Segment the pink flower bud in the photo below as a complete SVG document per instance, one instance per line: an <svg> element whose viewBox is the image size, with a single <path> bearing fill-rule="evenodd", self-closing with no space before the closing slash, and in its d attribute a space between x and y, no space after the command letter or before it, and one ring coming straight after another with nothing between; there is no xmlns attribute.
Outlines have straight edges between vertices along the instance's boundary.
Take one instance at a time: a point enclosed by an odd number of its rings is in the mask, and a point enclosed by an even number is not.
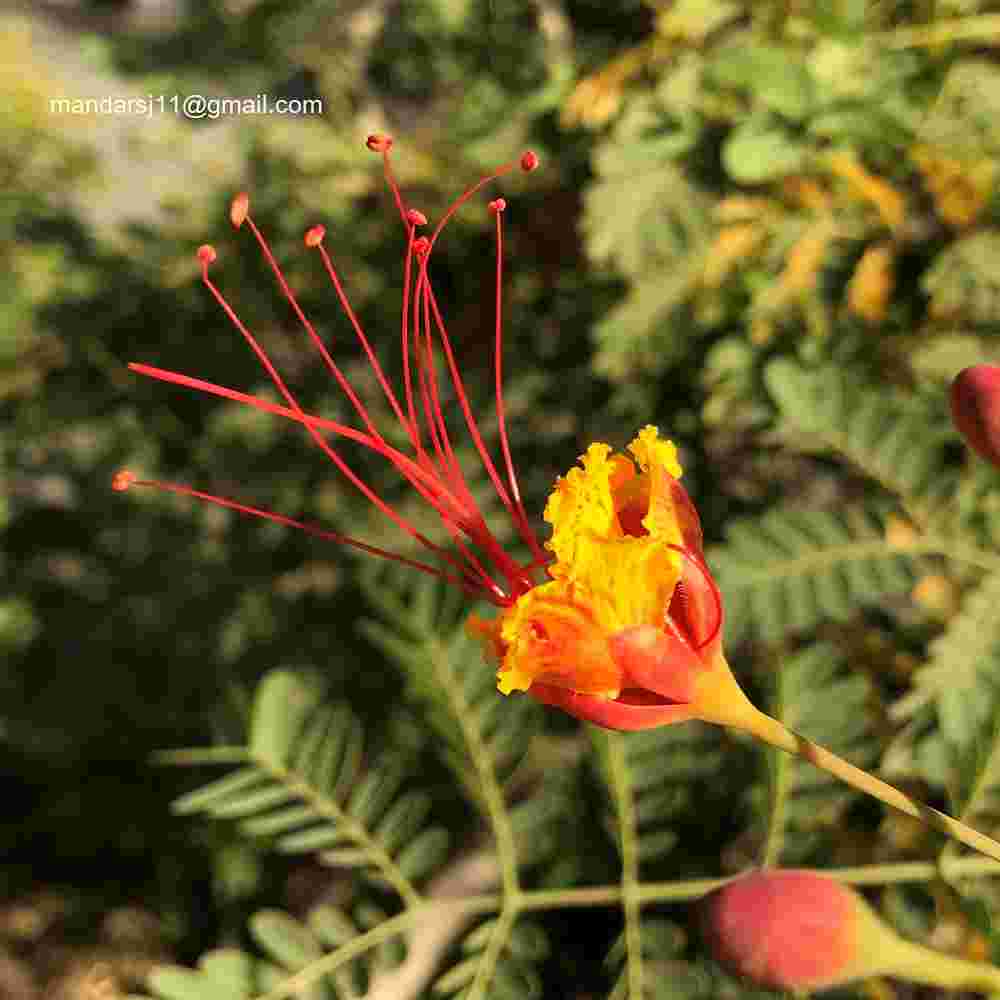
<svg viewBox="0 0 1000 1000"><path fill-rule="evenodd" d="M888 938L890 946L897 940L854 890L828 877L806 870L763 870L734 880L706 897L702 904L702 927L713 956L736 973L760 985L791 991L828 988L879 972L879 952Z"/></svg>
<svg viewBox="0 0 1000 1000"><path fill-rule="evenodd" d="M953 422L968 444L977 454L994 465L1000 467L1000 367L982 364L966 368L957 375L951 386L950 399Z"/></svg>

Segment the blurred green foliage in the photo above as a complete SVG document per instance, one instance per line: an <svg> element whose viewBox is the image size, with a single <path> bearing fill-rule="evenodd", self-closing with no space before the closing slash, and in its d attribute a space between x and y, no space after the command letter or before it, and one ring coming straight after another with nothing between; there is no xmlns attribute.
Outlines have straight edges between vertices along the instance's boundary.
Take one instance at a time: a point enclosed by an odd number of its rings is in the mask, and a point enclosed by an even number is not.
<svg viewBox="0 0 1000 1000"><path fill-rule="evenodd" d="M294 430L259 414L131 376L131 359L261 393L267 380L198 280L195 246L218 246L214 277L293 382L304 408L346 420L350 408L315 358L259 254L224 217L233 190L246 188L279 262L360 391L377 388L325 278L300 243L303 229L321 220L355 308L394 378L404 240L364 134L390 130L406 196L433 219L487 168L534 147L544 169L507 180L506 404L527 509L537 518L553 481L593 439L624 445L638 425L654 422L679 443L726 599L733 663L757 701L796 727L996 834L999 771L999 476L968 458L946 420L945 387L959 367L1000 357L1000 222L995 192L1000 160L1000 5L982 0L760 0L346 0L211 0L145 20L138 4L92 2L3 16L0 80L0 397L4 459L1 753L13 818L0 835L8 900L61 895L65 936L86 943L94 915L130 902L156 917L142 954L201 966L163 968L149 983L161 997L246 996L271 988L394 915L399 894L515 830L523 883L534 888L615 882L627 824L639 839L643 880L713 876L756 863L859 864L932 852L934 841L809 771L696 727L586 741L570 721L499 696L460 624L465 610L304 535L157 492L111 493L117 468L191 484L405 551L403 542ZM638 938L616 908L553 914L479 916L434 968L440 996L626 996L638 962L650 997L758 996L707 963L679 905L644 909ZM493 258L485 200L460 211L435 251L434 279L476 410L492 435ZM903 932L977 955L996 947L992 883L982 878L878 892L886 914ZM54 114L48 100L106 93L323 98L321 116L126 120ZM179 802L222 821L170 815L167 803L192 783L186 772L151 765L153 751L196 745L228 747L247 770ZM353 995L404 957L392 938L311 989ZM351 454L371 484L423 527L434 525L381 462ZM0 929L0 946L43 969L43 942ZM340 798L315 755L336 732ZM140 967L115 971L121 987L139 989Z"/></svg>

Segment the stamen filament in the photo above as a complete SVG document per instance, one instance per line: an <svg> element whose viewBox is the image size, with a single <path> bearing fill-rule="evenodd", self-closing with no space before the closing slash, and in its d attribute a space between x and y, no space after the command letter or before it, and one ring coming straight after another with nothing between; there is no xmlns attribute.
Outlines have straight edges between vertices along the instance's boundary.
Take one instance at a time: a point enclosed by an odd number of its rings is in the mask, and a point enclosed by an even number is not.
<svg viewBox="0 0 1000 1000"><path fill-rule="evenodd" d="M128 366L138 373L241 403L300 423L320 450L364 497L408 535L456 571L450 572L302 521L178 484L138 479L125 471L114 478L114 489L126 489L133 483L156 487L294 527L416 568L508 607L534 584L533 574L550 561L528 524L513 465L502 398L501 323L502 239L499 217L503 199L490 204L497 215L497 297L495 384L506 481L499 474L475 420L429 276L428 261L436 239L461 206L487 184L514 169L514 162L503 165L467 189L451 204L430 236L415 237L416 228L428 222L422 213L406 205L390 163L391 136L370 135L366 145L382 155L385 178L407 233L401 324L404 387L398 396L355 312L334 263L323 244L325 227L314 225L303 235L306 247L317 249L340 304L374 373L380 389L414 449L411 457L390 446L300 305L264 235L249 215L249 195L237 194L230 206L230 220L237 229L247 225L301 326L362 422L364 430L306 413L261 344L236 313L208 274L218 254L210 244L198 248L202 281L253 352L285 405L197 378L143 364ZM451 400L451 390L438 382L435 338L440 339L451 383L470 436L500 499L532 553L532 562L522 565L510 557L490 531L460 467L447 424L444 403ZM326 439L330 433L346 438L389 460L441 518L457 555L430 540L368 485ZM511 594L499 587L479 555L509 581ZM538 157L528 151L518 161L526 172L537 167Z"/></svg>
<svg viewBox="0 0 1000 1000"><path fill-rule="evenodd" d="M528 545L536 559L545 557L544 551L531 527L522 500L512 458L506 426L506 419L502 381L503 338L502 307L502 277L503 257L502 214L506 207L505 199L500 198L489 204L496 221L495 321L494 365L496 409L498 420L498 431L514 508L513 515L521 536Z"/></svg>
<svg viewBox="0 0 1000 1000"><path fill-rule="evenodd" d="M315 245L320 255L326 271L334 287L342 308L347 316L371 364L377 379L396 417L413 438L413 429L405 418L395 394L352 308L331 259L321 241Z"/></svg>
<svg viewBox="0 0 1000 1000"><path fill-rule="evenodd" d="M232 499L209 493L178 483L139 479L124 471L115 476L115 487L121 491L136 486L152 487L163 491L195 498L218 506L301 530L312 536L352 547L371 555L397 562L464 588L468 587L468 580L453 575L437 567L330 530L262 508L242 503Z"/></svg>
<svg viewBox="0 0 1000 1000"><path fill-rule="evenodd" d="M197 378L139 363L129 363L129 369L166 382L184 386L242 403L305 425L329 430L365 446L389 459L440 516L469 565L481 579L481 584L494 598L506 600L507 596L489 576L474 555L452 531L456 525L461 526L464 514L457 500L449 494L441 482L410 459L383 441L375 441L361 431L328 419L308 414L301 410L290 409L242 392ZM434 546L435 554L444 559L463 573L470 571L446 551ZM442 504L445 500L457 509L449 510ZM349 477L355 475L348 469Z"/></svg>
<svg viewBox="0 0 1000 1000"><path fill-rule="evenodd" d="M381 438L381 434L373 423L367 410L329 353L309 319L306 317L261 232L247 212L244 212L244 218L268 263L282 291L321 357L342 390L348 398L370 433L373 437Z"/></svg>
<svg viewBox="0 0 1000 1000"><path fill-rule="evenodd" d="M346 478L377 508L408 534L438 556L454 564L454 558L419 531L390 505L384 501L357 475L343 459L318 433L308 420L299 420L315 442ZM292 410L302 418L306 415L257 340L239 318L208 276L209 260L202 257L202 276L203 282L250 346L273 382ZM484 576L483 584L492 589L500 590L491 578Z"/></svg>

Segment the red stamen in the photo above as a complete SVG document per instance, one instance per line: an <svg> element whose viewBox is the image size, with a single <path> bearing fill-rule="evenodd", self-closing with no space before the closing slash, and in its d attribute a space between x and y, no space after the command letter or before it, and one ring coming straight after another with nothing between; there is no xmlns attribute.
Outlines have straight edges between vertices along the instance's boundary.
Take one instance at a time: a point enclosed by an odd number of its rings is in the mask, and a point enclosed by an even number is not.
<svg viewBox="0 0 1000 1000"><path fill-rule="evenodd" d="M137 372L258 408L301 424L312 440L356 488L406 533L457 570L455 574L307 523L178 484L136 479L129 471L118 472L111 485L119 491L136 484L153 486L281 523L431 573L506 607L533 585L532 572L550 562L531 530L520 497L507 434L501 383L501 322L502 238L499 219L507 204L502 197L490 201L490 210L497 216L496 385L501 444L509 493L493 462L474 417L426 267L436 239L456 211L484 185L520 165L523 170L536 169L538 157L526 152L517 163L507 163L462 193L448 209L430 237L414 235L416 227L428 224L424 213L406 206L390 165L391 136L369 135L366 145L383 156L385 177L407 232L401 332L406 414L349 302L339 276L323 244L327 230L318 224L304 234L305 246L318 250L340 303L368 359L384 395L415 449L412 458L389 446L301 308L265 238L249 215L249 196L241 191L230 204L230 220L237 229L248 224L281 290L320 356L364 424L364 431L304 412L260 343L239 318L207 273L218 254L208 243L196 251L202 266L202 281L254 353L286 405L281 405L207 381L144 365L130 365ZM489 530L462 473L448 432L435 363L435 332L442 345L450 378L467 428L495 489L533 553L532 563L522 566L507 555ZM331 432L355 442L388 459L439 515L459 553L459 558L434 543L374 493L325 439L322 432ZM506 593L495 583L475 552L462 540L465 535L509 581L513 594ZM422 446L411 364L415 363L423 418L434 457ZM414 277L414 256L420 264Z"/></svg>
<svg viewBox="0 0 1000 1000"><path fill-rule="evenodd" d="M160 490L190 497L247 515L257 517L300 530L315 537L355 548L368 554L391 560L440 578L467 589L470 582L467 577L458 577L431 565L339 533L262 508L256 507L180 484L160 481L139 479L131 472L124 470L115 475L112 485L114 489L122 491L133 486L153 487Z"/></svg>
<svg viewBox="0 0 1000 1000"><path fill-rule="evenodd" d="M401 218L404 224L408 224L406 207L399 188L391 169L389 153L392 145L392 137L376 134L367 136L366 145L370 150L382 153L384 174L398 209Z"/></svg>
<svg viewBox="0 0 1000 1000"><path fill-rule="evenodd" d="M325 269L334 287L338 300L354 331L375 373L377 380L398 420L410 431L397 399L387 379L371 345L349 301L338 274L328 253L322 243L325 233L325 227L315 226L306 233L306 245L318 249ZM412 430L410 434L412 440Z"/></svg>
<svg viewBox="0 0 1000 1000"><path fill-rule="evenodd" d="M503 240L502 235L502 214L507 205L503 197L489 203L489 209L495 215L496 234L495 309L495 328L494 361L496 408L498 420L498 431L514 508L511 512L522 538L528 545L536 559L545 559L546 555L532 528L524 508L513 463L507 430L502 378L502 362L503 354L502 331Z"/></svg>
<svg viewBox="0 0 1000 1000"><path fill-rule="evenodd" d="M372 437L381 437L380 433L374 425L366 408L359 398L330 355L314 327L305 315L262 234L251 218L246 213L245 218L273 273L282 291L327 367L356 410Z"/></svg>
<svg viewBox="0 0 1000 1000"><path fill-rule="evenodd" d="M454 562L454 558L434 543L378 496L347 464L342 458L318 433L310 421L306 420L304 413L264 350L234 311L208 276L208 264L203 262L203 282L256 355L275 386L284 398L289 407L295 412L311 437L338 469L365 497L404 531L439 557ZM495 583L486 576L484 586L499 590ZM441 514L447 520L449 514Z"/></svg>

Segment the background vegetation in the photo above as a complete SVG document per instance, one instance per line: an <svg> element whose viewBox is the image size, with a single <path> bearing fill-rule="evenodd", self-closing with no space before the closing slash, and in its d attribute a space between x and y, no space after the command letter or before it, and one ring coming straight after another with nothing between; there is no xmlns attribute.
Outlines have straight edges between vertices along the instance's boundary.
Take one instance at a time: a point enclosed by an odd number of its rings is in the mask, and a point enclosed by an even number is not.
<svg viewBox="0 0 1000 1000"><path fill-rule="evenodd" d="M111 474L125 464L389 543L391 533L296 434L268 419L129 375L133 359L255 390L262 376L197 279L195 246L216 243L218 278L315 411L345 416L345 403L312 357L258 255L225 219L230 194L243 187L311 316L337 335L339 356L363 386L366 372L300 234L324 221L364 325L388 349L395 342L403 246L366 132L392 131L402 185L432 219L484 169L534 147L544 168L501 185L508 202L508 409L528 507L537 517L553 480L595 438L622 447L641 424L655 423L679 443L726 599L732 664L757 703L801 731L996 836L998 828L1000 669L1000 477L968 455L947 421L946 384L960 367L1000 356L1000 64L1000 4L970 0L649 0L219 0L189 4L54 1L4 7L0 33L0 399L5 470L0 755L10 819L1 829L0 993L17 997L108 998L145 992L169 999L291 995L303 969L302 996L755 997L707 962L686 900L636 903L638 884L724 875L761 863L831 867L940 859L917 879L872 869L870 898L903 934L955 953L998 959L996 887L925 830L845 791L805 765L695 724L629 738L589 730L521 699L502 700L460 621L467 612L408 574L385 573L305 536L159 494L111 494ZM436 250L436 281L480 413L489 413L493 270L485 203L472 202ZM53 115L49 98L190 93L322 97L323 115L195 121ZM447 891L500 901L438 922L405 953L391 922L417 899ZM627 885L628 903L559 911L519 909L513 885L526 889ZM842 997L917 997L904 983L870 982ZM386 928L378 949L337 953L371 928ZM369 476L407 508L398 483L375 462ZM213 753L150 757L169 748L201 746ZM213 759L196 772L164 765Z"/></svg>

